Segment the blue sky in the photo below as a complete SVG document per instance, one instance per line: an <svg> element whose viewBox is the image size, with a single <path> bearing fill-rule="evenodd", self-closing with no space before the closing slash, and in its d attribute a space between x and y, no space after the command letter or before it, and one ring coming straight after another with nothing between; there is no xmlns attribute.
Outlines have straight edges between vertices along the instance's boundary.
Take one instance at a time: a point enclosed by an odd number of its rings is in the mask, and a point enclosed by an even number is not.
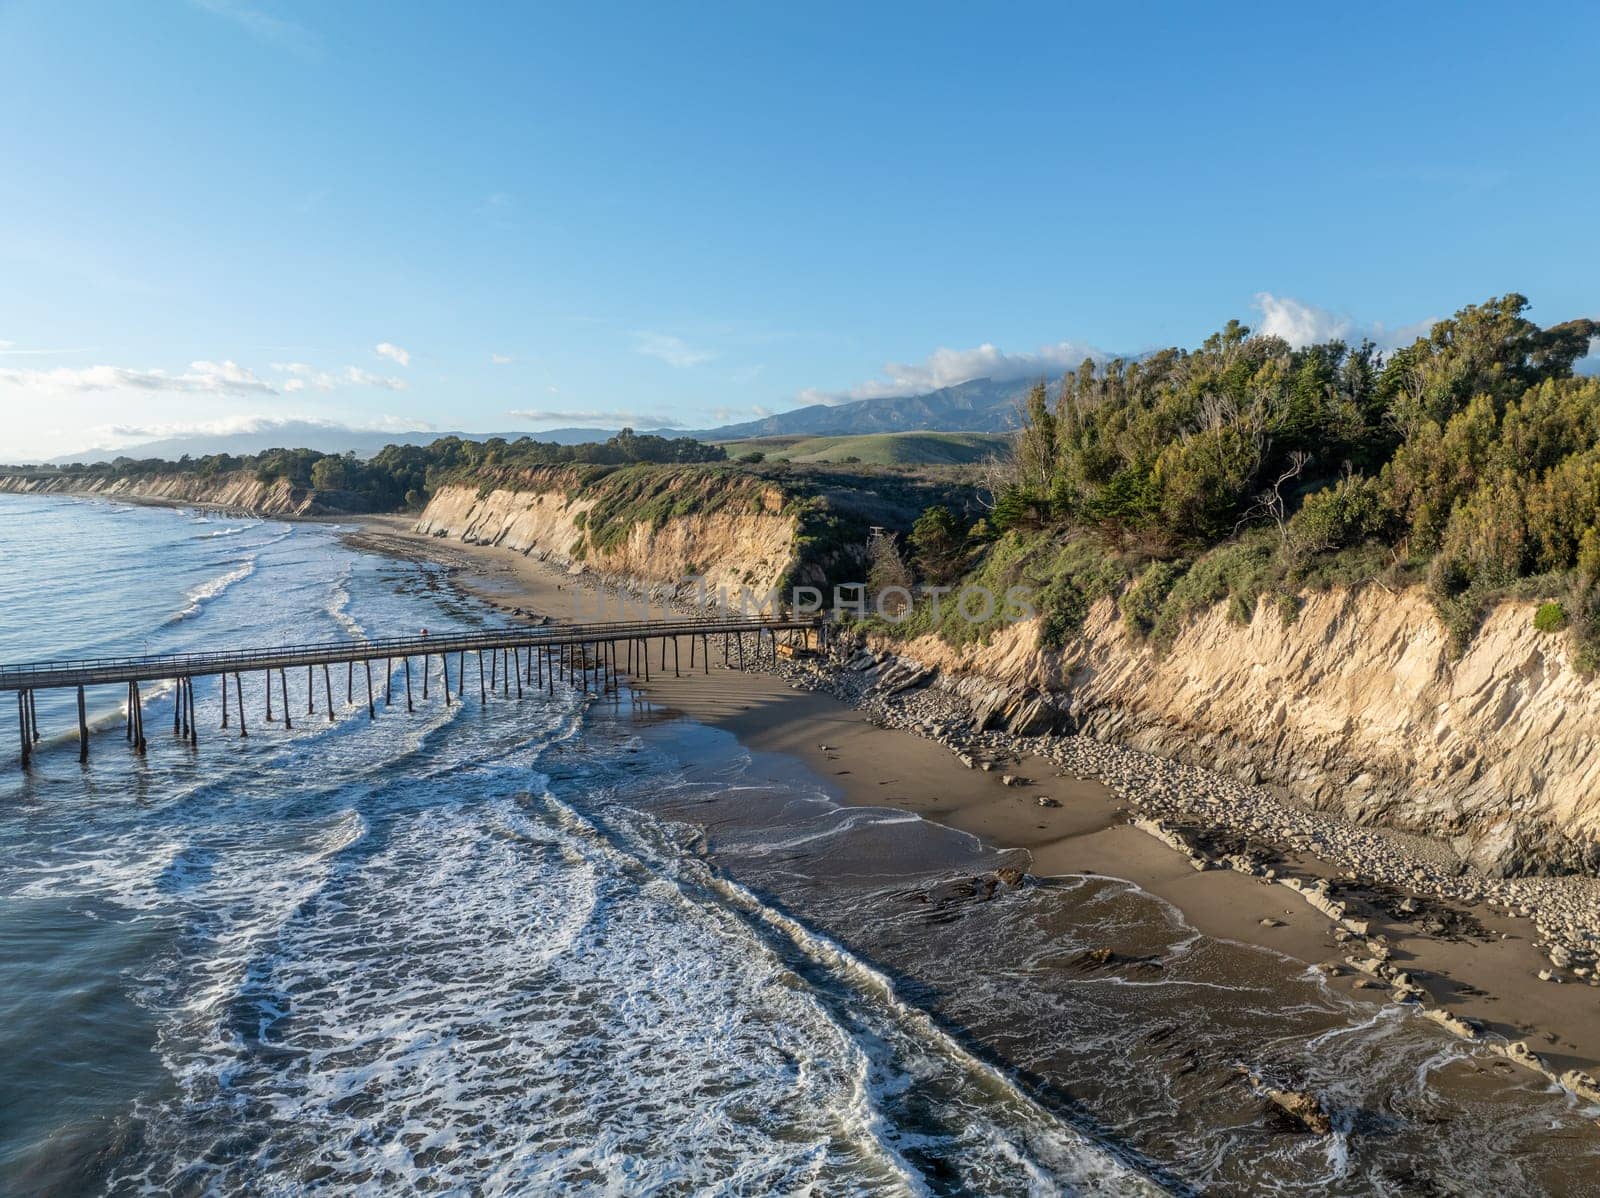
<svg viewBox="0 0 1600 1198"><path fill-rule="evenodd" d="M1125 352L1196 342L1231 317L1300 336L1373 331L1389 341L1466 303L1518 289L1545 323L1600 312L1594 83L1600 63L1600 9L1533 5L1227 6L1092 5L420 5L209 0L0 2L0 460L270 419L311 418L367 427L532 430L564 424L711 425L817 400L914 390L984 373L1051 374L1090 347Z"/></svg>

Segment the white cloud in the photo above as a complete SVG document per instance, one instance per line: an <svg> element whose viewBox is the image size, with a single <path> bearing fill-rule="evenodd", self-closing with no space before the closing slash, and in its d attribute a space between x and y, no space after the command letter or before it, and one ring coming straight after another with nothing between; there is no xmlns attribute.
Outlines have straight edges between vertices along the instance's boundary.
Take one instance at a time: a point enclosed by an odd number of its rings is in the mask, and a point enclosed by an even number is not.
<svg viewBox="0 0 1600 1198"><path fill-rule="evenodd" d="M354 366L347 366L343 378L348 384L395 390L406 390L408 385L403 379L377 375Z"/></svg>
<svg viewBox="0 0 1600 1198"><path fill-rule="evenodd" d="M643 428L682 428L682 422L670 418L643 413L597 410L534 410L520 409L507 412L508 416L537 424L556 424L609 426Z"/></svg>
<svg viewBox="0 0 1600 1198"><path fill-rule="evenodd" d="M738 423L753 419L761 419L775 414L773 409L762 404L753 404L746 407L717 406L710 410L710 417L720 424Z"/></svg>
<svg viewBox="0 0 1600 1198"><path fill-rule="evenodd" d="M1368 338L1381 349L1394 349L1408 344L1426 333L1436 321L1432 318L1391 328L1380 322L1361 323L1351 318L1293 298L1262 291L1255 296L1254 305L1263 317L1252 331L1259 335L1280 337L1292 346L1299 347L1335 340L1354 342Z"/></svg>
<svg viewBox="0 0 1600 1198"><path fill-rule="evenodd" d="M272 369L293 376L282 385L285 391L300 392L309 387L324 391L330 391L345 385L364 386L392 390L406 390L409 386L403 379L378 375L352 365L338 375L304 362L272 363Z"/></svg>
<svg viewBox="0 0 1600 1198"><path fill-rule="evenodd" d="M324 391L332 390L338 385L338 381L332 374L306 363L293 362L291 363L271 363L272 370L296 376L284 384L284 389L288 391L302 391L308 386Z"/></svg>
<svg viewBox="0 0 1600 1198"><path fill-rule="evenodd" d="M495 365L506 365L511 364L514 360L511 355L498 353L491 353L488 360Z"/></svg>
<svg viewBox="0 0 1600 1198"><path fill-rule="evenodd" d="M676 368L689 368L712 360L716 355L712 352L692 347L676 336L656 332L644 331L635 334L635 350L640 354L656 358Z"/></svg>
<svg viewBox="0 0 1600 1198"><path fill-rule="evenodd" d="M375 353L380 356L392 360L404 367L408 367L412 356L409 351L395 344L386 341L380 343L374 347Z"/></svg>
<svg viewBox="0 0 1600 1198"><path fill-rule="evenodd" d="M315 417L285 417L256 414L241 414L236 416L200 421L179 421L138 424L114 424L97 426L86 430L91 436L110 441L148 440L191 435L222 435L269 432L277 429L312 427L340 432L377 432L392 433L434 430L434 426L426 422L394 416L382 416L370 421L355 424Z"/></svg>
<svg viewBox="0 0 1600 1198"><path fill-rule="evenodd" d="M1280 297L1264 291L1255 296L1254 305L1263 315L1254 332L1261 335L1280 337L1291 345L1298 347L1339 339L1347 339L1355 327L1355 322L1351 319L1288 297Z"/></svg>
<svg viewBox="0 0 1600 1198"><path fill-rule="evenodd" d="M37 391L54 392L130 389L148 391L246 395L251 394L277 394L276 388L247 369L229 360L218 363L206 361L192 362L187 373L173 375L161 370L141 370L103 365L80 368L59 367L51 370L21 370L0 368L0 383Z"/></svg>
<svg viewBox="0 0 1600 1198"><path fill-rule="evenodd" d="M1062 341L1031 352L1009 353L988 342L970 349L938 348L921 363L886 363L881 377L838 392L808 388L797 397L803 404L836 404L855 400L919 394L980 378L1003 381L1052 375L1080 366L1087 357L1102 361L1107 355L1082 342Z"/></svg>

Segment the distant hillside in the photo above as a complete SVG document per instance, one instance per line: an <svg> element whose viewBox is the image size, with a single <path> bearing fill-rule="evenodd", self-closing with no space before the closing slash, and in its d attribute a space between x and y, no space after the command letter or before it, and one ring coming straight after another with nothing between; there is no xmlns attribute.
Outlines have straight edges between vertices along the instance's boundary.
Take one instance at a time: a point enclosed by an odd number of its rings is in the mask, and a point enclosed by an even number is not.
<svg viewBox="0 0 1600 1198"><path fill-rule="evenodd" d="M863 400L834 405L815 404L760 420L696 431L663 428L651 431L668 439L686 436L705 441L727 441L774 437L846 437L905 432L1002 433L1019 427L1018 407L1035 380L976 379L923 394ZM481 442L500 437L511 442L523 437L564 445L602 443L616 430L574 427L528 432L385 432L349 429L310 421L285 420L247 431L222 434L192 434L115 447L91 448L50 459L46 465L109 462L121 457L175 461L212 455L250 456L279 448L307 449L326 454L354 453L361 459L371 458L387 445L426 445L446 436ZM964 457L922 456L881 458L847 449L838 456L858 456L862 462L931 464L972 460ZM828 456L809 460L837 460L829 449Z"/></svg>
<svg viewBox="0 0 1600 1198"><path fill-rule="evenodd" d="M910 432L841 437L779 436L730 441L723 444L732 456L761 451L768 459L801 463L856 463L879 465L958 465L981 461L991 456L1010 457L1012 446L1009 434L958 432Z"/></svg>
<svg viewBox="0 0 1600 1198"><path fill-rule="evenodd" d="M480 433L421 431L399 433L350 429L307 421L285 421L268 424L260 429L228 434L195 434L149 441L118 448L92 448L51 459L49 465L108 462L120 457L177 461L186 455L193 458L224 454L236 457L252 456L277 448L309 449L324 454L354 453L361 459L371 458L388 445L427 445L441 438L452 437L481 442L498 437L510 441L529 435L542 442L569 445L606 442L616 430L566 428L539 432L484 432Z"/></svg>
<svg viewBox="0 0 1600 1198"><path fill-rule="evenodd" d="M988 379L978 379L919 395L870 399L834 405L812 405L759 420L684 434L703 440L719 441L788 435L837 436L916 431L971 432L1002 432L1019 427L1018 406L1037 379L995 381Z"/></svg>

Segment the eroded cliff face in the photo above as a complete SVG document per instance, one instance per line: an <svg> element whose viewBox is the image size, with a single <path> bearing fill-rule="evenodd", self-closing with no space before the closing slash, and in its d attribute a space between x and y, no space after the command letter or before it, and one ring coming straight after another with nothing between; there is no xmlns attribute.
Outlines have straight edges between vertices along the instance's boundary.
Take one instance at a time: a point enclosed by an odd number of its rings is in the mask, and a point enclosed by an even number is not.
<svg viewBox="0 0 1600 1198"><path fill-rule="evenodd" d="M1058 650L1039 646L1037 621L1011 627L985 645L955 649L929 636L911 644L909 655L941 669L942 682L969 697L983 720L1008 722L1023 731L1071 730L1286 789L1296 799L1364 823L1390 826L1447 840L1467 861L1491 873L1600 866L1600 684L1572 668L1564 637L1535 631L1532 604L1506 603L1493 613L1464 655L1452 660L1446 632L1419 589L1395 594L1375 587L1310 596L1289 625L1264 603L1248 626L1239 625L1220 606L1188 626L1165 656L1159 656L1127 631L1109 601L1096 605L1079 639Z"/></svg>
<svg viewBox="0 0 1600 1198"><path fill-rule="evenodd" d="M285 480L262 484L252 473L238 472L207 477L193 474L175 474L113 480L77 478L65 475L45 477L0 476L0 491L15 493L43 493L84 495L152 503L205 505L274 516L307 516L339 511L315 491L295 487Z"/></svg>
<svg viewBox="0 0 1600 1198"><path fill-rule="evenodd" d="M644 583L676 585L693 575L703 576L709 589L724 588L734 596L742 586L762 595L782 581L794 560L797 521L782 511L781 496L758 511L716 510L677 515L659 523L642 519L629 525L625 537L597 546L584 518L595 506L597 500L557 490L493 490L480 497L476 488L458 485L439 488L414 526L418 532L500 547L549 560L560 566L580 566Z"/></svg>

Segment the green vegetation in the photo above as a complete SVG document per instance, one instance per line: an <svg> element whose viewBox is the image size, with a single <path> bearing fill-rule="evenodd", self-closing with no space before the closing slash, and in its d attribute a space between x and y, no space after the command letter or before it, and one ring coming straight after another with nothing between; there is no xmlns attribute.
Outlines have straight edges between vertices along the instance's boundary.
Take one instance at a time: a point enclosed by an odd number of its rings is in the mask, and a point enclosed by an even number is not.
<svg viewBox="0 0 1600 1198"><path fill-rule="evenodd" d="M841 436L776 436L721 443L728 452L741 455L739 461L749 460L749 455L760 454L769 460L802 463L828 463L890 466L969 465L993 457L1009 457L1012 439L1008 434L912 432Z"/></svg>
<svg viewBox="0 0 1600 1198"><path fill-rule="evenodd" d="M1093 595L1113 595L1128 629L1163 646L1197 612L1225 601L1234 617L1247 622L1266 598L1285 622L1295 619L1305 590L1380 580L1389 585L1423 582L1459 646L1463 646L1499 598L1563 596L1577 646L1600 643L1600 379L1574 375L1573 366L1600 332L1600 322L1579 319L1544 329L1526 318L1527 300L1513 294L1464 309L1410 345L1384 357L1372 344L1329 343L1298 349L1233 322L1194 351L1167 349L1135 362L1086 363L1066 375L1054 399L1042 381L1033 391L1010 467L993 481L990 523L999 538L982 547L970 536L956 552L981 554L970 579L993 583L996 572L1040 584L1047 638L1069 634Z"/></svg>
<svg viewBox="0 0 1600 1198"><path fill-rule="evenodd" d="M1564 607L1558 601L1541 604L1534 616L1534 627L1541 632L1557 632L1566 628L1569 622Z"/></svg>
<svg viewBox="0 0 1600 1198"><path fill-rule="evenodd" d="M59 477L82 483L182 474L219 479L244 473L266 483L285 479L294 487L317 490L328 507L352 511L419 510L439 487L454 484L475 488L481 498L496 489L556 491L593 501L578 520L582 533L567 550L575 559L616 547L636 524L658 527L669 519L694 514L767 512L796 518L795 565L787 585L827 586L860 578L866 567L865 550L872 527L905 530L931 505L948 512L954 528L972 519L977 507L974 488L958 479L929 477L913 472L833 465L798 466L750 452L748 462L730 463L723 448L686 439L639 436L626 429L603 444L567 446L524 439L476 441L445 437L426 446L388 446L368 461L307 450L274 450L248 457L220 455L178 461L119 459L113 463L42 470L17 468L9 472L32 478Z"/></svg>
<svg viewBox="0 0 1600 1198"><path fill-rule="evenodd" d="M250 456L215 455L171 461L120 457L109 463L67 465L51 470L53 474L83 480L142 478L171 474L191 474L209 478L243 471L264 484L286 479L292 486L317 490L345 499L338 505L355 510L382 511L422 507L436 487L451 482L513 479L518 473L549 466L620 466L641 463L684 463L717 462L727 458L722 448L685 438L670 439L623 430L604 443L571 446L523 438L510 442L498 437L481 442L454 437L442 438L425 446L389 445L368 460L301 449L274 449Z"/></svg>

